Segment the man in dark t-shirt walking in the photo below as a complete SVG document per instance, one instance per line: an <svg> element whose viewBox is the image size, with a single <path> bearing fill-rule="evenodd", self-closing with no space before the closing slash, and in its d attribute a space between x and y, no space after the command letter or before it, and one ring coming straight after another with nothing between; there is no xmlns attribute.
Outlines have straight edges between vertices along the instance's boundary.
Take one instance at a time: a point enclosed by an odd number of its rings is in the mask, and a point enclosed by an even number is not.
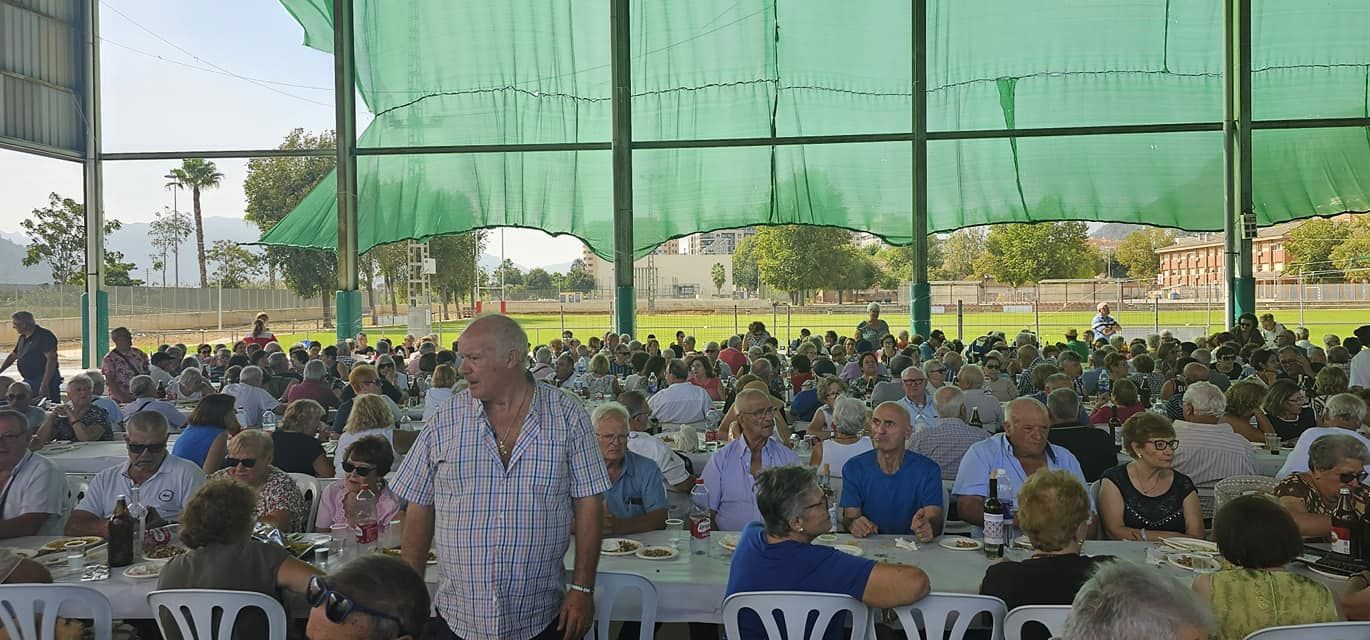
<svg viewBox="0 0 1370 640"><path fill-rule="evenodd" d="M58 369L57 352L57 339L52 332L37 325L33 313L26 311L19 311L12 314L12 326L20 336L16 347L0 366L1 374L17 361L21 378L32 388L34 398L46 398L52 402L58 402L60 398L59 387L61 379Z"/></svg>

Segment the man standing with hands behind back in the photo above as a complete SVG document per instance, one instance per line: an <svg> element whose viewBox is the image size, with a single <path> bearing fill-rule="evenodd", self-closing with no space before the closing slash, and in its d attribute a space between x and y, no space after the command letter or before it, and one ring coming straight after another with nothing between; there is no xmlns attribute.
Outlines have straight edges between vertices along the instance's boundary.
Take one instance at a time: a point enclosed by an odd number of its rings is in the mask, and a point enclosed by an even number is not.
<svg viewBox="0 0 1370 640"><path fill-rule="evenodd" d="M436 637L470 640L570 640L584 636L592 621L594 581L599 555L603 495L611 486L588 413L576 398L548 385L536 384L524 367L529 344L522 327L506 316L492 315L473 320L460 337L461 373L469 385L433 416L406 457L393 484L393 491L408 502L402 545L402 557L422 575L435 534L440 580L435 602L442 621ZM564 556L571 537L574 513L576 546L574 571L569 585L565 584Z"/></svg>

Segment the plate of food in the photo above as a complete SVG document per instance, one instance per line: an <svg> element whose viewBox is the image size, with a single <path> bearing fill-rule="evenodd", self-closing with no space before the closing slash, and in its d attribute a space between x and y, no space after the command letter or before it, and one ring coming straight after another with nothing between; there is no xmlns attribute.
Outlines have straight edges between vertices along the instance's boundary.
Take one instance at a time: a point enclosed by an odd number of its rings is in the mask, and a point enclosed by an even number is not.
<svg viewBox="0 0 1370 640"><path fill-rule="evenodd" d="M78 536L76 537L64 537L55 539L45 544L39 549L40 553L56 553L64 550L66 543L79 541L85 544L87 552L96 548L103 546L104 542L103 538L96 536Z"/></svg>
<svg viewBox="0 0 1370 640"><path fill-rule="evenodd" d="M978 550L983 548L983 543L976 539L957 536L942 537L938 542L940 546L951 550L966 551Z"/></svg>
<svg viewBox="0 0 1370 640"><path fill-rule="evenodd" d="M159 576L162 569L162 564L158 563L139 563L124 568L122 572L124 576L137 579L156 578Z"/></svg>
<svg viewBox="0 0 1370 640"><path fill-rule="evenodd" d="M851 544L841 544L833 546L833 549L849 555L860 557L864 555L864 551L858 546Z"/></svg>
<svg viewBox="0 0 1370 640"><path fill-rule="evenodd" d="M290 533L285 536L284 540L285 546L294 556L298 557L317 546L329 544L332 538L331 534L311 533Z"/></svg>
<svg viewBox="0 0 1370 640"><path fill-rule="evenodd" d="M623 556L635 554L643 545L639 541L623 538L604 538L601 543L601 551L602 555L613 556Z"/></svg>
<svg viewBox="0 0 1370 640"><path fill-rule="evenodd" d="M1161 540L1162 544L1176 550L1181 551L1199 553L1218 553L1218 547L1216 542L1186 537L1168 537Z"/></svg>
<svg viewBox="0 0 1370 640"><path fill-rule="evenodd" d="M1167 562L1178 568L1197 573L1210 573L1215 572L1221 569L1220 563L1211 557L1204 555L1189 553L1172 554L1167 557Z"/></svg>
<svg viewBox="0 0 1370 640"><path fill-rule="evenodd" d="M174 558L187 552L186 548L175 545L168 544L148 549L144 554L145 559L151 562L161 563L165 563Z"/></svg>
<svg viewBox="0 0 1370 640"><path fill-rule="evenodd" d="M838 535L831 533L827 533L817 536L816 539L817 541L823 543L835 543L838 539Z"/></svg>
<svg viewBox="0 0 1370 640"><path fill-rule="evenodd" d="M719 538L718 544L726 550L731 551L735 551L740 539L739 535L735 534L727 534L729 535L724 535Z"/></svg>
<svg viewBox="0 0 1370 640"><path fill-rule="evenodd" d="M668 560L676 557L680 554L675 548L667 546L643 546L634 553L636 557L648 560Z"/></svg>
<svg viewBox="0 0 1370 640"><path fill-rule="evenodd" d="M398 558L402 556L401 547L389 547L380 551L386 555ZM435 565L437 562L437 557L434 551L430 549L427 556L426 564L431 565Z"/></svg>
<svg viewBox="0 0 1370 640"><path fill-rule="evenodd" d="M1027 535L1021 535L1013 539L1011 546L1012 548L1031 551L1033 548L1030 540Z"/></svg>

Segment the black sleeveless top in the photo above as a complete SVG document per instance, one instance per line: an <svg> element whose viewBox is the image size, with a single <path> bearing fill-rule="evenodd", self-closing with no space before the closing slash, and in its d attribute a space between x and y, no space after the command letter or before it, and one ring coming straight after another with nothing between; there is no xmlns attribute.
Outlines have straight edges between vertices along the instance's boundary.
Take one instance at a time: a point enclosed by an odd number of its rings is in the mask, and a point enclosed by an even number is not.
<svg viewBox="0 0 1370 640"><path fill-rule="evenodd" d="M1112 482L1120 491L1124 503L1123 524L1129 528L1182 533L1186 531L1183 504L1184 499L1196 490L1192 480L1183 474L1172 470L1173 478L1169 490L1162 495L1153 497L1142 494L1132 483L1127 473L1126 464L1122 464L1105 471L1102 477Z"/></svg>

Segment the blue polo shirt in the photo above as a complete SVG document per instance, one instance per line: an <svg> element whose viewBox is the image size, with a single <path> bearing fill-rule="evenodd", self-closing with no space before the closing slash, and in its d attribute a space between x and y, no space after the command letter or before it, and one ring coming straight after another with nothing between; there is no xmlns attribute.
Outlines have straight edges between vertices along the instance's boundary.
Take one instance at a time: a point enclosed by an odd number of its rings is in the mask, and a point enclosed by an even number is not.
<svg viewBox="0 0 1370 640"><path fill-rule="evenodd" d="M604 495L607 508L615 518L629 518L638 517L657 510L668 508L661 474L655 462L650 459L630 451L626 454L623 472Z"/></svg>
<svg viewBox="0 0 1370 640"><path fill-rule="evenodd" d="M917 511L926 506L943 507L943 493L940 466L928 457L906 450L900 467L894 474L886 474L879 466L877 459L878 451L871 450L853 457L843 465L843 483L839 506L860 508L863 515L876 525L880 534L905 535L911 533L911 521Z"/></svg>

